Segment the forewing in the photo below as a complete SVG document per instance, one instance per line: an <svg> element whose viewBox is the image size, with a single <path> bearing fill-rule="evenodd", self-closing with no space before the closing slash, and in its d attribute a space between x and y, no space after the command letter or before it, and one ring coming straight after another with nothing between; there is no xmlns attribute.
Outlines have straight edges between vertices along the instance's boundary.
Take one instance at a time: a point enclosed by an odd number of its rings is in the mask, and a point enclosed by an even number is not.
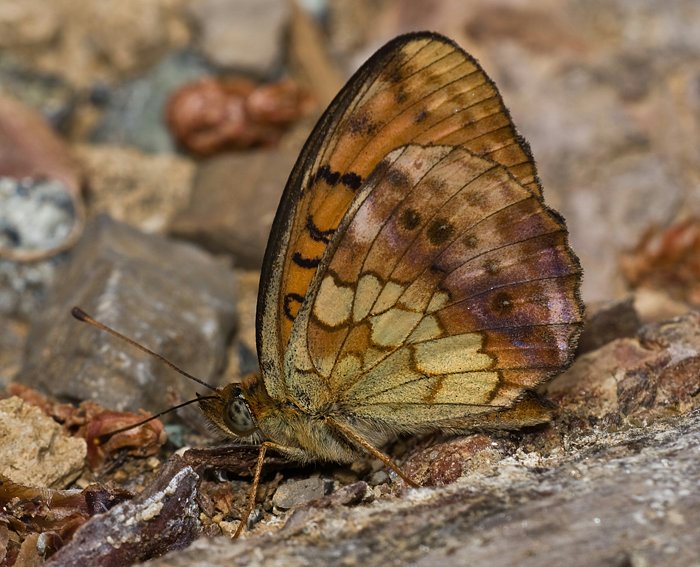
<svg viewBox="0 0 700 567"><path fill-rule="evenodd" d="M381 160L393 150L409 143L428 145L440 144L460 146L503 165L527 189L538 196L540 191L534 164L526 142L518 135L496 88L475 60L450 40L434 33L416 33L396 38L370 58L350 80L322 117L310 137L290 177L275 219L264 262L258 302L257 328L259 357L267 388L274 398L283 399L285 395L281 364L295 318L308 293L309 287L325 251L360 187Z"/></svg>
<svg viewBox="0 0 700 567"><path fill-rule="evenodd" d="M359 192L333 240L294 327L286 362L289 396L311 412L333 407L335 412L401 429L453 426L475 414L511 407L523 394L562 369L570 362L582 321L582 305L579 298L580 265L568 245L564 221L500 165L459 147L409 145L389 154Z"/></svg>

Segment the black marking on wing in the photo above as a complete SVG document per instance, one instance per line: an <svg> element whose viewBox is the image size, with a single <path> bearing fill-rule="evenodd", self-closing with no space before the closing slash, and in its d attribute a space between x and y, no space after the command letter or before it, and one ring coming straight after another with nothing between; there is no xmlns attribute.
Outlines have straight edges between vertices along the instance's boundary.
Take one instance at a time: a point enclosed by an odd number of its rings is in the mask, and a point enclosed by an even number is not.
<svg viewBox="0 0 700 567"><path fill-rule="evenodd" d="M307 220L306 227L310 235L313 240L322 242L326 244L330 243L331 239L335 233L335 229L322 230L315 225L312 215L308 215Z"/></svg>
<svg viewBox="0 0 700 567"><path fill-rule="evenodd" d="M315 175L315 182L319 180L325 181L328 185L333 186L337 185L340 179L341 174L337 171L332 171L329 165L322 165L318 170Z"/></svg>
<svg viewBox="0 0 700 567"><path fill-rule="evenodd" d="M325 181L329 186L334 187L339 183L354 191L355 191L362 185L362 177L353 172L349 172L342 174L338 171L333 171L329 165L322 165L317 171L314 177L314 182L321 180Z"/></svg>
<svg viewBox="0 0 700 567"><path fill-rule="evenodd" d="M301 305L304 299L301 295L294 293L288 293L284 298L283 306L284 314L290 321L294 321L295 317L291 310L291 305L293 301Z"/></svg>
<svg viewBox="0 0 700 567"><path fill-rule="evenodd" d="M302 256L299 252L295 252L292 258L295 264L303 268L314 268L318 267L321 259L319 258L306 258Z"/></svg>
<svg viewBox="0 0 700 567"><path fill-rule="evenodd" d="M353 172L347 172L341 176L340 181L341 183L354 191L360 187L362 183L362 178L357 174Z"/></svg>

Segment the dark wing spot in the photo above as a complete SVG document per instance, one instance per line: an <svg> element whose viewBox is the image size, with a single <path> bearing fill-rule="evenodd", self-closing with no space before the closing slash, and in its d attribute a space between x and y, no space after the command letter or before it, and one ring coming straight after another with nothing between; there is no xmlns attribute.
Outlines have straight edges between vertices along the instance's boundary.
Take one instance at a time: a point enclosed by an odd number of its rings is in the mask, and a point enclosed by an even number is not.
<svg viewBox="0 0 700 567"><path fill-rule="evenodd" d="M303 302L304 297L298 294L294 293L289 293L285 295L283 303L283 308L285 315L290 321L294 321Z"/></svg>
<svg viewBox="0 0 700 567"><path fill-rule="evenodd" d="M444 219L436 219L428 226L427 233L428 238L433 245L439 245L444 243L451 238L454 232L454 226Z"/></svg>
<svg viewBox="0 0 700 567"><path fill-rule="evenodd" d="M339 183L353 190L357 190L362 185L362 177L353 172L348 172L341 175L341 172L332 170L329 165L322 165L317 171L314 178L314 182L321 180L325 181L329 186L334 187Z"/></svg>
<svg viewBox="0 0 700 567"><path fill-rule="evenodd" d="M400 105L401 104L405 103L408 99L408 95L404 88L403 87L399 87L396 91L394 95L395 102Z"/></svg>
<svg viewBox="0 0 700 567"><path fill-rule="evenodd" d="M413 230L419 226L421 222L421 217L419 213L415 210L411 208L406 208L401 214L399 218L399 224L405 229L410 231Z"/></svg>
<svg viewBox="0 0 700 567"><path fill-rule="evenodd" d="M359 135L372 135L377 132L378 127L376 123L372 122L366 113L362 112L358 112L349 116L347 120L347 128L352 134Z"/></svg>
<svg viewBox="0 0 700 567"><path fill-rule="evenodd" d="M320 262L320 258L306 258L302 256L300 252L295 252L292 258L295 264L303 268L309 269L318 267Z"/></svg>
<svg viewBox="0 0 700 567"><path fill-rule="evenodd" d="M357 190L361 186L362 182L362 178L357 174L353 172L347 172L341 176L340 181L342 184L353 190Z"/></svg>
<svg viewBox="0 0 700 567"><path fill-rule="evenodd" d="M319 168L315 175L315 181L322 180L326 182L329 186L335 186L338 182L340 178L340 172L332 171L329 165L324 165Z"/></svg>
<svg viewBox="0 0 700 567"><path fill-rule="evenodd" d="M389 170L386 176L386 180L391 184L395 186L404 187L410 187L410 179L408 175L402 170L398 168L394 167Z"/></svg>
<svg viewBox="0 0 700 567"><path fill-rule="evenodd" d="M421 110L415 115L414 120L415 123L418 124L424 121L428 116L428 112L425 110Z"/></svg>
<svg viewBox="0 0 700 567"><path fill-rule="evenodd" d="M510 313L514 310L514 304L512 296L506 292L499 292L493 296L491 305L492 311L496 314L500 316L506 315Z"/></svg>
<svg viewBox="0 0 700 567"><path fill-rule="evenodd" d="M335 229L322 230L315 225L312 215L308 215L307 220L306 227L308 231L311 238L316 241L323 242L326 244L328 244L335 232Z"/></svg>

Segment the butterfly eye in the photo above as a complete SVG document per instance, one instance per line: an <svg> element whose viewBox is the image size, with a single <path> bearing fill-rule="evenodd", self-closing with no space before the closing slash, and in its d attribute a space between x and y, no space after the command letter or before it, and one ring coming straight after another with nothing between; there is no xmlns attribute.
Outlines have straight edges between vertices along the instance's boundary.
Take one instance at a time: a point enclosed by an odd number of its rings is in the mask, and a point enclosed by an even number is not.
<svg viewBox="0 0 700 567"><path fill-rule="evenodd" d="M235 397L229 404L226 413L226 423L233 432L239 435L246 435L252 433L257 427L248 405L243 397Z"/></svg>

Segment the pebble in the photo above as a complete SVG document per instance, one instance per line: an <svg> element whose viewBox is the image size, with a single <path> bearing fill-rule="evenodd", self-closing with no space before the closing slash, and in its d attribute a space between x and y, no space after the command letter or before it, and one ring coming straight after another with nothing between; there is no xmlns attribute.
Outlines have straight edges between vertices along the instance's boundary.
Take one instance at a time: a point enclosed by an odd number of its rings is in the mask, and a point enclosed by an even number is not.
<svg viewBox="0 0 700 567"><path fill-rule="evenodd" d="M204 381L213 381L222 365L227 340L235 322L235 302L234 277L228 266L188 244L171 241L159 236L145 234L103 216L97 218L88 228L67 265L57 277L51 300L33 322L28 339L29 348L25 364L17 380L61 399L81 400L92 399L111 409L122 411L143 408L154 411L166 408L174 403L174 399L189 399L202 390L155 359L142 354L127 344L70 317L70 307L78 305L95 317L166 357ZM197 408L192 408L192 416L200 416Z"/></svg>
<svg viewBox="0 0 700 567"><path fill-rule="evenodd" d="M304 504L330 494L333 488L333 482L319 477L310 477L310 478L298 480L290 480L279 486L273 496L272 502L275 507L281 510L286 510L298 507Z"/></svg>
<svg viewBox="0 0 700 567"><path fill-rule="evenodd" d="M198 55L190 50L174 52L166 56L153 68L146 73L110 91L107 95L107 101L103 118L92 131L91 138L92 143L132 146L150 153L174 153L176 148L163 119L167 101L171 93L183 85L202 76L212 74L212 67Z"/></svg>
<svg viewBox="0 0 700 567"><path fill-rule="evenodd" d="M36 487L65 488L80 475L84 465L86 454L86 445L83 439L66 435L59 424L45 414L38 408L29 404L17 397L12 397L0 401L0 473L19 484Z"/></svg>

